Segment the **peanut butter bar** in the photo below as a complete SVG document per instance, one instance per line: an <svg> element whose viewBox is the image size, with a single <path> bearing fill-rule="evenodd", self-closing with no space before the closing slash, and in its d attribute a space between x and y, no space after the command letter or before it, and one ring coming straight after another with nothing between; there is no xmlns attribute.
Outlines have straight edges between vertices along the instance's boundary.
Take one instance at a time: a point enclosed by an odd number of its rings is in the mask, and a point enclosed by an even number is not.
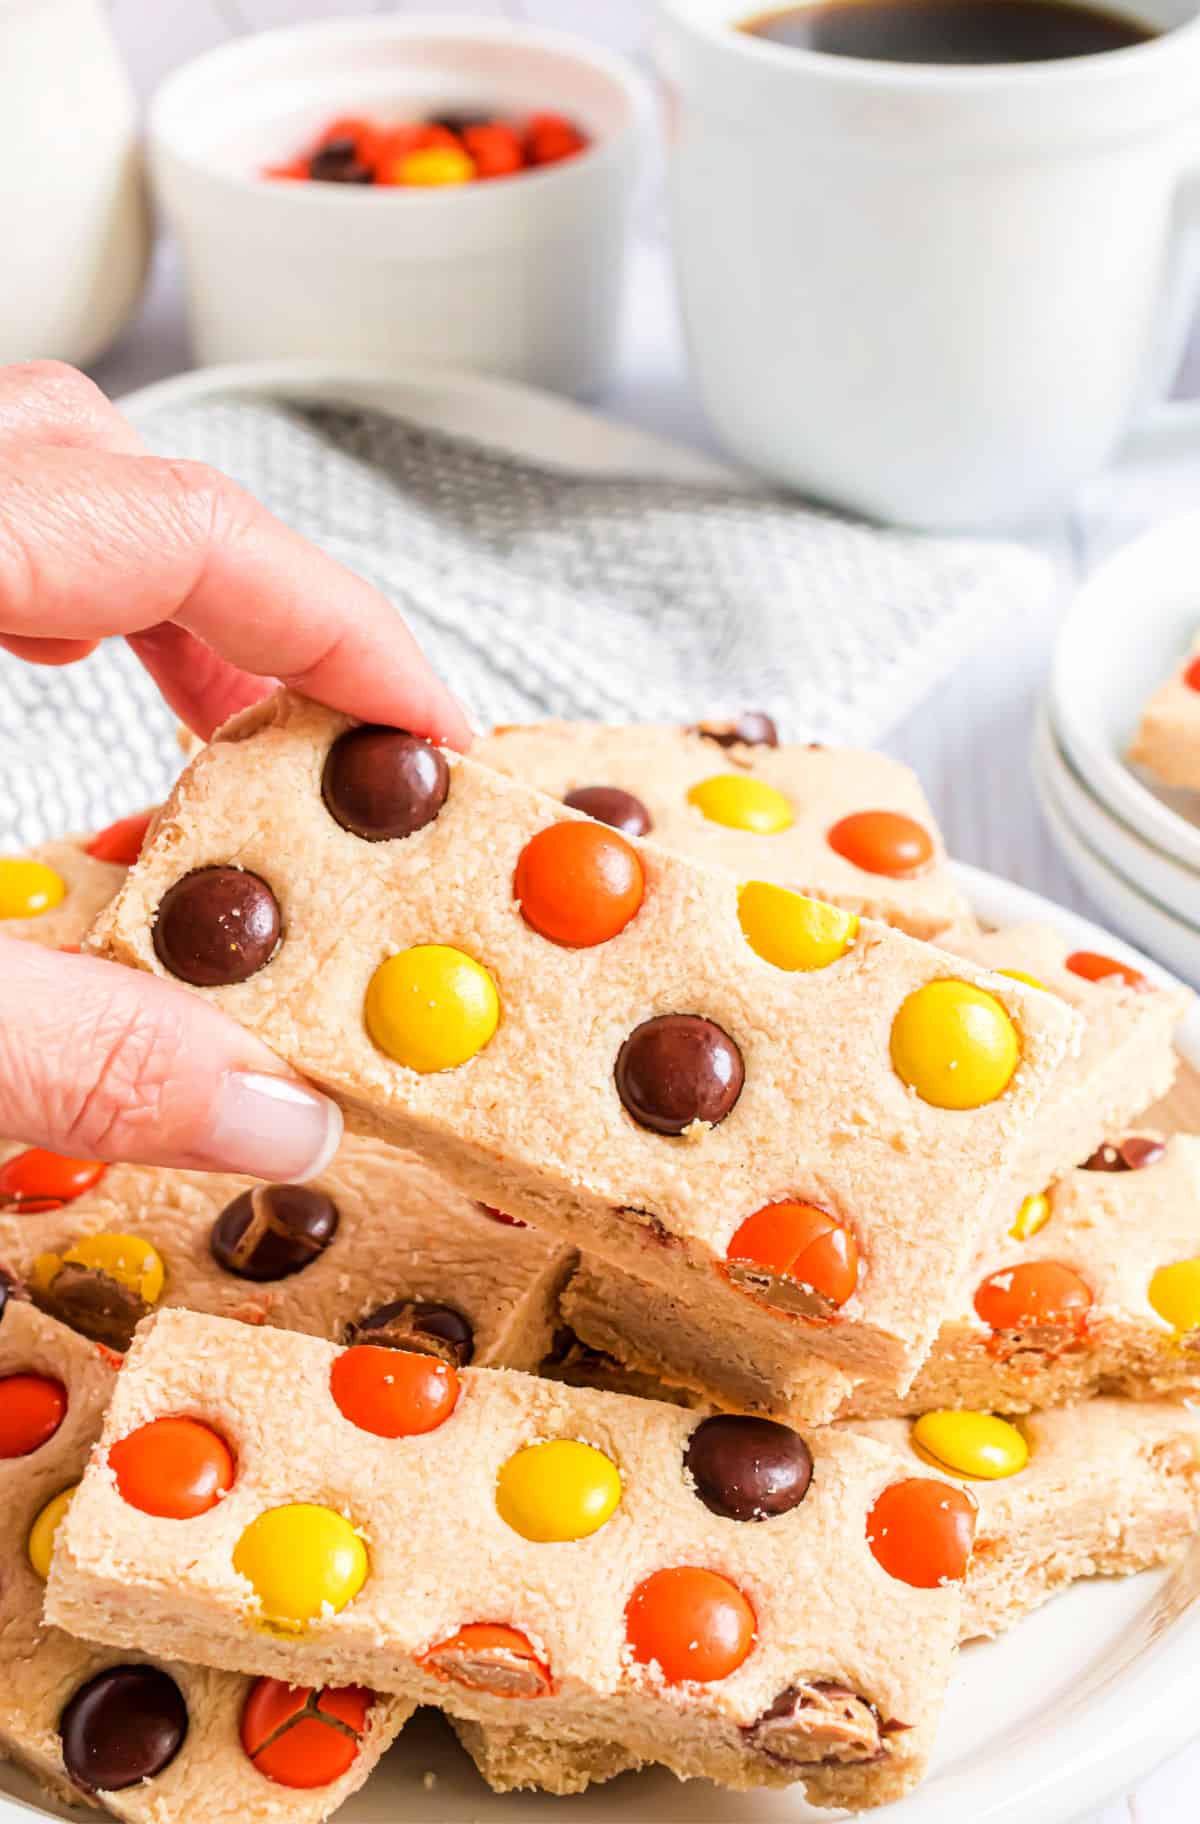
<svg viewBox="0 0 1200 1824"><path fill-rule="evenodd" d="M779 745L771 719L753 712L730 722L692 727L611 725L557 721L498 729L474 749L475 758L636 837L647 836L674 853L751 878L771 880L927 939L969 915L968 905L948 872L941 835L917 778L905 765L877 752Z"/></svg>
<svg viewBox="0 0 1200 1824"><path fill-rule="evenodd" d="M743 883L632 840L494 772L396 731L356 727L329 711L285 693L235 719L188 769L156 825L149 848L95 931L98 952L195 985L341 1101L352 1124L420 1152L467 1193L567 1238L667 1289L684 1280L725 1302L729 1289L773 1307L814 1353L902 1388L912 1376L1006 1184L1012 1154L1078 1040L1078 1019L1052 997L980 972L900 933L765 883Z"/></svg>
<svg viewBox="0 0 1200 1824"><path fill-rule="evenodd" d="M117 1359L9 1293L0 1317L0 1752L28 1769L55 1799L101 1805L130 1824L165 1824L202 1817L213 1824L320 1824L361 1784L410 1714L412 1705L362 1690L304 1691L162 1659L133 1642L124 1654L71 1637L42 1622L43 1592L63 1500L85 1470L114 1382Z"/></svg>
<svg viewBox="0 0 1200 1824"><path fill-rule="evenodd" d="M155 1307L177 1306L342 1340L352 1334L429 1350L452 1361L535 1369L550 1348L557 1319L557 1290L573 1258L564 1246L462 1196L420 1161L375 1140L347 1139L326 1174L308 1185L266 1185L245 1177L73 1161L0 1142L0 1263L26 1283L41 1308L115 1349L126 1349L136 1324Z"/></svg>
<svg viewBox="0 0 1200 1824"><path fill-rule="evenodd" d="M1192 790L1200 789L1200 636L1196 637L1185 660L1151 697L1144 708L1130 748L1130 758L1150 772L1165 786Z"/></svg>
<svg viewBox="0 0 1200 1824"><path fill-rule="evenodd" d="M734 1411L767 1416L791 1424L825 1424L849 1409L857 1378L809 1352L806 1341L770 1311L745 1300L726 1299L722 1309L689 1280L669 1291L589 1255L581 1258L565 1280L559 1299L560 1316L579 1344L573 1364L568 1346L566 1368L573 1379L617 1386L621 1374L649 1384L656 1379L695 1403L710 1403ZM588 1374L587 1349L599 1355ZM892 1406L906 1405L906 1396L895 1395Z"/></svg>
<svg viewBox="0 0 1200 1824"><path fill-rule="evenodd" d="M1131 1134L1107 1143L1086 1163L1016 1210L1009 1234L982 1250L963 1288L957 1313L944 1322L933 1350L900 1402L890 1402L881 1389L863 1382L847 1395L843 1414L868 1417L895 1410L916 1414L943 1405L1013 1413L1063 1404L1099 1393L1116 1393L1138 1401L1200 1394L1200 1136Z"/></svg>
<svg viewBox="0 0 1200 1824"><path fill-rule="evenodd" d="M903 1473L896 1452L843 1432L801 1434L745 1418L701 1418L670 1405L577 1389L508 1371L469 1369L363 1345L340 1351L317 1339L168 1310L142 1328L120 1376L101 1443L58 1538L46 1613L79 1632L306 1683L355 1678L485 1725L522 1726L552 1744L612 1741L638 1759L740 1788L802 1781L810 1800L856 1808L896 1798L920 1777L949 1672L970 1535L966 1501L937 1480ZM196 1518L166 1522L143 1511L125 1459L132 1439L156 1458L155 1430L180 1413L196 1413L237 1466L229 1485Z"/></svg>
<svg viewBox="0 0 1200 1824"><path fill-rule="evenodd" d="M1027 1416L1018 1427L980 1412L932 1412L915 1421L884 1420L858 1424L851 1429L907 1453L914 1471L921 1464L946 1473L971 1493L979 1506L974 1545L963 1589L962 1638L997 1634L1070 1583L1085 1577L1127 1575L1167 1561L1188 1542L1200 1521L1200 1416L1182 1404L1101 1398Z"/></svg>
<svg viewBox="0 0 1200 1824"><path fill-rule="evenodd" d="M569 1797L626 1772L637 1771L645 1764L618 1743L603 1741L574 1741L560 1746L523 1727L488 1727L460 1718L451 1718L453 1730L488 1786L499 1794L521 1789L542 1791Z"/></svg>
<svg viewBox="0 0 1200 1824"><path fill-rule="evenodd" d="M992 932L947 935L945 946L981 966L1042 985L1076 1010L1085 1025L1079 1055L1044 1100L1029 1135L1015 1179L1022 1193L1037 1193L1065 1168L1087 1159L1109 1135L1123 1131L1173 1084L1178 1061L1173 1042L1175 1028L1192 1002L1189 990L1158 987L1135 968L1107 955L1077 950L1052 927L1029 923Z"/></svg>
<svg viewBox="0 0 1200 1824"><path fill-rule="evenodd" d="M20 856L0 856L0 937L18 938L52 948L76 948L98 913L111 901L125 878L128 866L91 855L87 845L97 839L80 835L55 840L37 846Z"/></svg>

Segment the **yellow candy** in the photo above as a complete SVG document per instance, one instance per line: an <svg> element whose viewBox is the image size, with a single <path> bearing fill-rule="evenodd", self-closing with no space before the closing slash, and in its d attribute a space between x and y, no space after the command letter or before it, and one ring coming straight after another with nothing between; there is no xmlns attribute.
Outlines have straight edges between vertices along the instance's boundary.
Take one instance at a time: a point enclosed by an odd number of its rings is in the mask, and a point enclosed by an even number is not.
<svg viewBox="0 0 1200 1824"><path fill-rule="evenodd" d="M998 998L964 981L943 979L929 983L907 996L894 1019L891 1035L891 1059L897 1074L921 1099L935 1107L958 1110L975 1108L996 1100L1007 1088L1019 1062L1020 1048L1016 1027Z"/></svg>
<svg viewBox="0 0 1200 1824"><path fill-rule="evenodd" d="M555 1440L525 1447L507 1460L498 1476L496 1502L501 1518L522 1537L535 1542L560 1542L585 1538L603 1526L615 1509L623 1493L620 1476L613 1462L600 1450L575 1440Z"/></svg>
<svg viewBox="0 0 1200 1824"><path fill-rule="evenodd" d="M753 950L766 961L785 971L808 971L822 969L840 958L855 940L859 922L856 916L826 903L766 882L751 881L739 888L738 913L743 934Z"/></svg>
<svg viewBox="0 0 1200 1824"><path fill-rule="evenodd" d="M764 781L741 774L714 775L692 787L687 794L688 802L697 807L707 819L723 826L760 834L778 833L790 827L793 821L791 805L782 793Z"/></svg>
<svg viewBox="0 0 1200 1824"><path fill-rule="evenodd" d="M1022 1202L1009 1232L1011 1237L1020 1241L1029 1240L1045 1226L1051 1214L1050 1197L1045 1193L1037 1193L1026 1197Z"/></svg>
<svg viewBox="0 0 1200 1824"><path fill-rule="evenodd" d="M44 863L32 859L15 857L0 857L0 921L32 918L49 911L61 903L67 892L67 886L61 876Z"/></svg>
<svg viewBox="0 0 1200 1824"><path fill-rule="evenodd" d="M425 186L446 186L471 182L475 172L474 162L466 152L451 146L432 146L413 150L400 162L399 179L402 185Z"/></svg>
<svg viewBox="0 0 1200 1824"><path fill-rule="evenodd" d="M233 1552L233 1568L253 1586L264 1622L281 1629L297 1632L316 1619L343 1610L361 1590L369 1571L366 1547L348 1520L331 1508L301 1502L264 1511L245 1528Z"/></svg>
<svg viewBox="0 0 1200 1824"><path fill-rule="evenodd" d="M1020 970L1010 969L999 969L996 973L1043 992L1049 992L1044 983L1031 974Z"/></svg>
<svg viewBox="0 0 1200 1824"><path fill-rule="evenodd" d="M922 1416L913 1424L912 1439L920 1454L937 1467L968 1479L999 1480L1019 1473L1028 1462L1029 1450L1025 1438L1014 1425L988 1414L966 1411L935 1411Z"/></svg>
<svg viewBox="0 0 1200 1824"><path fill-rule="evenodd" d="M43 1506L36 1517L27 1539L27 1550L29 1561L36 1575L43 1581L48 1579L57 1529L65 1516L78 1484L75 1484L62 1491Z"/></svg>
<svg viewBox="0 0 1200 1824"><path fill-rule="evenodd" d="M1158 1269L1152 1277L1148 1290L1149 1301L1156 1313L1172 1326L1178 1335L1186 1335L1200 1328L1200 1259L1192 1258Z"/></svg>
<svg viewBox="0 0 1200 1824"><path fill-rule="evenodd" d="M47 1291L65 1264L74 1264L100 1272L129 1289L148 1305L156 1304L163 1290L165 1272L163 1261L154 1246L140 1237L121 1233L101 1233L84 1238L60 1255L50 1252L39 1254L33 1262L31 1275L35 1289Z"/></svg>
<svg viewBox="0 0 1200 1824"><path fill-rule="evenodd" d="M368 1031L375 1045L393 1060L425 1075L456 1067L480 1052L492 1038L499 1020L500 1005L496 987L488 971L462 951L443 945L420 945L391 956L375 970L367 991L364 1012Z"/></svg>

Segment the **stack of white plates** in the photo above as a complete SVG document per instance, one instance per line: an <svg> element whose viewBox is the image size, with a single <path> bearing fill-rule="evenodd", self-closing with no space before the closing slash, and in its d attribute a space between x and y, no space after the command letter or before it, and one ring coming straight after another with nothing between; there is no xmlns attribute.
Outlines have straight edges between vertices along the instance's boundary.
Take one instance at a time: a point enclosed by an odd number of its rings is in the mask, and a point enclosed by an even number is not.
<svg viewBox="0 0 1200 1824"><path fill-rule="evenodd" d="M1119 929L1192 982L1200 986L1200 794L1168 791L1128 760L1128 747L1143 704L1186 652L1200 623L1200 512L1165 523L1128 546L1093 575L1074 601L1058 639L1047 700L1034 737L1033 777L1043 811L1073 873Z"/></svg>

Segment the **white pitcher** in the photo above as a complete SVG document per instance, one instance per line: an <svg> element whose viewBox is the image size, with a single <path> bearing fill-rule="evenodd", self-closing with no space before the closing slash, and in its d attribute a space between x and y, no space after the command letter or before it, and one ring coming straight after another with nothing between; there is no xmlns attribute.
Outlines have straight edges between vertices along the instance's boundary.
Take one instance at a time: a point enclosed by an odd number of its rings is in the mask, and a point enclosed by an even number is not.
<svg viewBox="0 0 1200 1824"><path fill-rule="evenodd" d="M0 0L0 362L49 357L85 364L116 336L137 302L144 279L150 242L149 218L143 179L135 100L101 0Z"/></svg>

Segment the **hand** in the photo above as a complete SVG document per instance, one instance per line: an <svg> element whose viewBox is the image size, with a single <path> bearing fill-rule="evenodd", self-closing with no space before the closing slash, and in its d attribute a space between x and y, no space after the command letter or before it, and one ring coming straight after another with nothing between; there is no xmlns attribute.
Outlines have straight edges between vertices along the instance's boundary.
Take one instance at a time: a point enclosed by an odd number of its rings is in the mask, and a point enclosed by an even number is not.
<svg viewBox="0 0 1200 1824"><path fill-rule="evenodd" d="M451 745L466 746L470 735L462 710L431 671L399 616L382 594L293 533L223 475L202 465L153 457L96 387L70 368L41 363L0 370L0 646L31 662L60 666L85 657L104 636L124 635L177 714L205 739L231 714L268 694L279 681L363 720L401 726ZM79 1157L245 1172L271 1180L301 1180L323 1170L341 1138L341 1116L334 1104L293 1077L275 1055L202 999L147 975L0 937L0 1133Z"/></svg>

